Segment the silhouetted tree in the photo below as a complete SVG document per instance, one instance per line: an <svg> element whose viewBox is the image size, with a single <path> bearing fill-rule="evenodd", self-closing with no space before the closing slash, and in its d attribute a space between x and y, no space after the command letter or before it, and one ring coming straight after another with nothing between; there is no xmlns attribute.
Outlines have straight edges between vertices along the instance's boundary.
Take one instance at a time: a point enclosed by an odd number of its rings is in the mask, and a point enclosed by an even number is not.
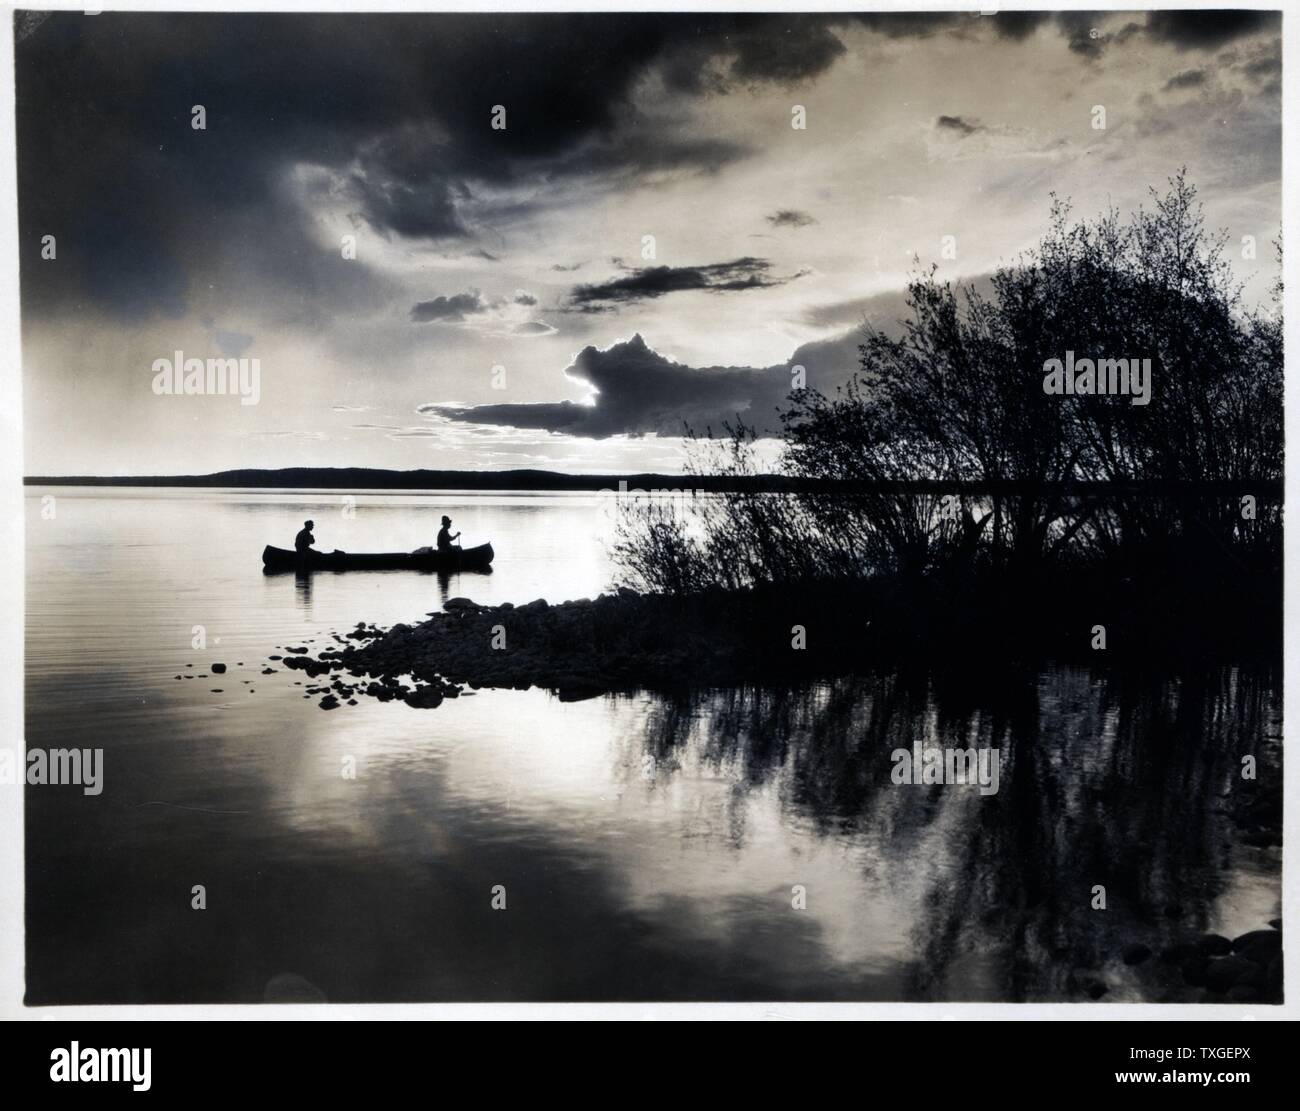
<svg viewBox="0 0 1300 1111"><path fill-rule="evenodd" d="M626 522L618 554L644 584L676 592L723 586L862 578L881 572L916 579L947 569L991 571L1012 581L1056 566L1089 563L1126 575L1135 569L1254 567L1271 571L1280 565L1281 507L1260 493L1251 518L1235 496L1153 495L1154 485L1258 484L1282 478L1283 451L1280 287L1274 290L1275 311L1247 311L1224 253L1226 234L1208 235L1194 190L1182 172L1125 222L1114 209L1092 222L1071 222L1069 205L1053 197L1048 231L1036 249L995 271L989 293L938 281L933 268L908 285L909 318L896 338L870 328L863 337L859 370L831 397L812 389L795 391L783 416L782 471L798 479L854 481L861 493L731 494L692 508L693 521L640 506ZM1044 388L1045 363L1075 357L1150 362L1150 404L1135 404L1131 394L1052 394ZM716 441L697 459L726 474L754 473L753 432L741 426L721 451ZM1079 496L1074 485L1092 482L1122 484L1103 498ZM908 490L899 484L922 480L942 485Z"/></svg>

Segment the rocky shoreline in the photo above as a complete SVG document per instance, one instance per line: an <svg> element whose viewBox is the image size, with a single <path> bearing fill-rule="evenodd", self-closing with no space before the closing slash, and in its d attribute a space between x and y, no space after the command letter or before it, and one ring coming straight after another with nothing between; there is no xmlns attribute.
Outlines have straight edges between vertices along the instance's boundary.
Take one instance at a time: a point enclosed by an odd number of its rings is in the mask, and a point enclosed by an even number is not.
<svg viewBox="0 0 1300 1111"><path fill-rule="evenodd" d="M673 599L624 591L552 605L541 599L522 605L482 606L466 598L454 598L418 625L399 624L387 630L362 623L345 635L333 634L337 645L309 655L306 647L286 648L280 664L314 678L330 676L330 683L306 687L308 694L322 694L321 708L331 709L362 694L383 701L399 699L416 708L431 708L470 689L542 687L568 701L638 687L675 687L697 681L725 684L758 677L766 654L757 654L745 631ZM787 674L794 653L788 630L783 641L770 645L773 652L784 648L781 664Z"/></svg>
<svg viewBox="0 0 1300 1111"><path fill-rule="evenodd" d="M310 656L305 646L284 649L283 666L304 671L312 679L331 674L329 685L311 688L328 710L360 694L428 709L471 688L547 688L567 700L614 692L829 678L869 666L914 660L929 666L943 660L962 670L998 663L1027 663L1049 658L1097 662L1096 621L1107 631L1105 662L1129 661L1141 667L1156 659L1204 661L1208 643L1235 659L1273 656L1274 638L1257 634L1249 650L1214 628L1168 627L1141 608L1140 600L1078 585L1043 625L1043 608L962 582L928 581L922 584L872 579L704 592L695 595L641 594L626 587L599 596L552 604L541 598L525 604L482 605L463 597L452 598L421 622L384 629L363 623L344 635L333 633L334 646Z"/></svg>
<svg viewBox="0 0 1300 1111"><path fill-rule="evenodd" d="M1281 919L1272 919L1266 928L1253 930L1232 939L1213 933L1189 936L1162 948L1158 954L1142 942L1129 944L1118 955L1124 966L1137 969L1145 978L1164 986L1160 993L1167 997L1153 1001L1177 1002L1190 991L1195 992L1195 1002L1275 1005L1283 1002L1283 940ZM1067 978L1067 991L1094 1001L1106 1001L1111 985L1098 975L1073 973Z"/></svg>

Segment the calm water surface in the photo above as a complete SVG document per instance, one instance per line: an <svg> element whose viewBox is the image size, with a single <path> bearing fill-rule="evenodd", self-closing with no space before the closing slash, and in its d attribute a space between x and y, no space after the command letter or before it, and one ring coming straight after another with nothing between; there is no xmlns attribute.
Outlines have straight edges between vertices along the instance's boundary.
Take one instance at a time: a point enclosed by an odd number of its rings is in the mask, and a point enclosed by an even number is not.
<svg viewBox="0 0 1300 1111"><path fill-rule="evenodd" d="M334 1001L652 999L1072 1000L1079 977L1101 977L1112 1001L1196 998L1166 965L1123 966L1118 952L1135 940L1155 947L1184 931L1245 932L1278 914L1280 850L1242 845L1229 818L1243 752L1278 765L1280 698L1273 678L1242 667L1121 676L1056 666L979 680L886 673L789 689L733 689L562 702L542 691L484 691L426 711L372 701L323 713L286 670L263 676L266 656L368 622L416 621L454 594L485 602L591 597L611 584L612 499L574 494L357 495L352 517L342 495L273 491L49 489L27 498L27 746L104 748L104 792L93 798L70 786L27 789L27 996L30 1003L250 1001L308 993ZM286 547L309 516L321 550L404 550L432 542L444 511L470 544L491 540L498 554L493 574L439 577L407 572L264 577L259 553L267 542ZM915 741L1000 748L1000 792L891 784L889 752ZM1089 909L1094 884L1108 890L1106 913ZM190 909L193 886L206 888L207 910ZM506 888L506 910L491 908L493 886ZM55 518L42 516L42 495L56 496ZM200 625L208 646L190 647Z"/></svg>

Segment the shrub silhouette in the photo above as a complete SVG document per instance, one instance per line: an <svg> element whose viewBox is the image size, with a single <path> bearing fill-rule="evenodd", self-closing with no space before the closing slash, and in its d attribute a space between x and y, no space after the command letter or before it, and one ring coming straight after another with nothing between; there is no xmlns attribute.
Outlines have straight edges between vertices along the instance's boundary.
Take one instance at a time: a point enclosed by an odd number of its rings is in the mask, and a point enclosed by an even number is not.
<svg viewBox="0 0 1300 1111"><path fill-rule="evenodd" d="M1194 190L1182 171L1125 222L1114 209L1094 221L1071 223L1069 205L1053 197L1048 232L1034 251L996 270L989 293L938 281L933 268L908 284L909 317L897 338L865 329L857 373L831 397L810 388L793 392L782 414L781 472L804 483L799 493L785 495L744 490L681 504L632 503L625 510L614 552L630 581L666 593L889 580L902 584L973 582L1024 601L1054 575L1090 573L1098 583L1147 581L1188 591L1280 584L1283 428L1280 284L1273 289L1273 310L1246 310L1224 253L1226 234L1208 235ZM1151 360L1151 399L1144 406L1123 395L1052 395L1044 391L1044 362L1074 357ZM694 439L692 472L744 477L759 473L755 430L740 422L721 436ZM1243 512L1243 496L1254 498L1253 516Z"/></svg>

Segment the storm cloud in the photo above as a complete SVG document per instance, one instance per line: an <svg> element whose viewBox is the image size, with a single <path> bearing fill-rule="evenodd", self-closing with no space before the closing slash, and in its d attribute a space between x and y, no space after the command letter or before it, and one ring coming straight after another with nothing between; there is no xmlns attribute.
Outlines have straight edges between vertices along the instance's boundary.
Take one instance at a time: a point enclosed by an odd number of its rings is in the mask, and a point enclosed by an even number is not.
<svg viewBox="0 0 1300 1111"><path fill-rule="evenodd" d="M1147 15L1146 34L1153 40L1169 44L1180 50L1214 50L1238 38L1278 26L1278 12L1264 11L1215 9L1207 10L1155 10Z"/></svg>
<svg viewBox="0 0 1300 1111"><path fill-rule="evenodd" d="M490 306L478 291L469 292L447 296L443 295L430 300L415 304L410 311L410 318L417 323L441 322L456 323L464 321L466 316L486 312Z"/></svg>
<svg viewBox="0 0 1300 1111"><path fill-rule="evenodd" d="M293 283L309 272L316 292L365 297L363 265L341 270L313 236L310 218L285 201L285 174L295 165L319 168L312 189L349 205L360 225L395 239L473 243L495 218L482 190L509 187L540 173L553 180L604 173L705 172L746 155L744 145L717 136L681 138L652 120L638 119L635 134L619 127L629 119L628 93L650 66L665 65L687 46L697 59L723 59L745 81L795 81L825 68L825 52L801 50L778 62L762 44L768 17L574 14L560 18L526 15L286 14L57 12L38 22L25 20L15 54L23 308L30 314L86 302L125 321L186 312L188 291L227 254L230 236L245 241L268 286ZM61 232L68 266L41 266L40 237ZM509 142L489 125L495 103L509 106ZM205 108L206 128L191 127L194 105Z"/></svg>
<svg viewBox="0 0 1300 1111"><path fill-rule="evenodd" d="M692 367L672 360L649 347L640 334L602 350L594 346L585 347L564 371L566 377L591 389L589 402L504 403L463 407L436 403L421 406L420 412L455 422L529 429L599 439L617 435L647 435L680 436L688 429L701 432L741 420L770 435L777 429L777 411L786 406L795 366L803 366L806 385L828 391L847 380L856 366L861 333L855 329L833 339L801 345L787 362L764 368L726 366Z"/></svg>
<svg viewBox="0 0 1300 1111"><path fill-rule="evenodd" d="M16 69L22 305L28 315L89 307L126 321L179 316L241 242L239 282L310 290L312 306L278 305L286 321L318 328L322 314L381 302L388 292L384 278L359 262L346 270L313 232L312 214L286 196L286 176L297 166L317 169L306 198L345 202L358 225L398 241L462 243L464 252L485 257L479 238L547 203L547 189L497 208L492 193L530 181L564 182L608 175L624 186L646 174L710 174L753 153L745 142L721 133L683 134L671 119L642 114L632 94L651 73L672 90L699 97L727 96L762 85L795 87L821 77L846 54L845 36L864 30L885 40L992 37L1015 42L1050 27L1081 45L1088 40L1088 12L1053 18L1037 13L920 13L815 15L671 13L474 14L82 13L64 11L19 20ZM1277 24L1276 12L1152 12L1143 28L1148 37L1183 50L1210 49ZM642 281L647 296L668 273L607 285L611 301L626 300ZM42 266L39 240L61 232L66 266ZM488 121L497 103L509 110L508 131L495 131ZM206 109L206 129L190 127L195 104ZM758 287L770 280L753 272L745 280Z"/></svg>
<svg viewBox="0 0 1300 1111"><path fill-rule="evenodd" d="M569 297L570 305L582 311L604 311L622 303L633 303L686 291L733 292L772 287L794 280L799 274L780 276L771 273L772 265L767 259L747 256L732 261L696 266L659 266L637 269L625 276L600 283L579 285L573 289Z"/></svg>

